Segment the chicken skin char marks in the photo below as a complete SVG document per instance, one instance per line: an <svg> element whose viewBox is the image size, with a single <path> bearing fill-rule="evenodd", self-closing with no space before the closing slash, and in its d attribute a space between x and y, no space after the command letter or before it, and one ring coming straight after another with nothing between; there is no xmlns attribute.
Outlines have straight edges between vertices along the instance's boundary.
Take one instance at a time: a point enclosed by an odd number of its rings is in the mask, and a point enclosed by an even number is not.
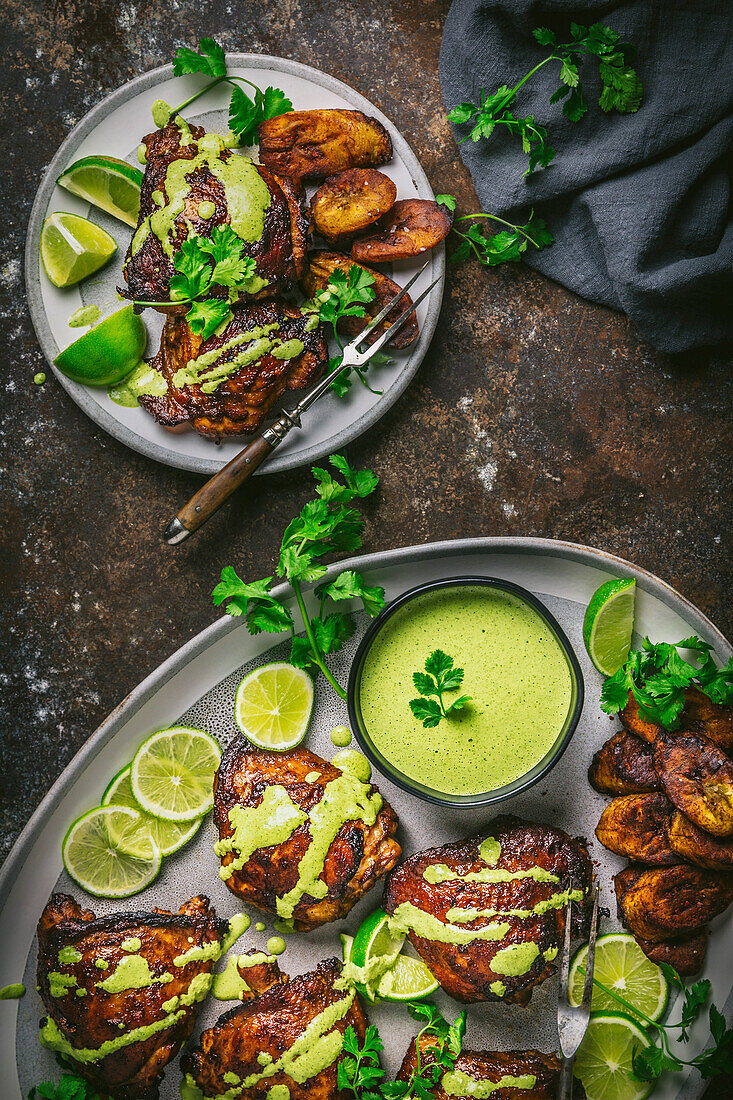
<svg viewBox="0 0 733 1100"><path fill-rule="evenodd" d="M570 889L573 893L573 933L585 936L589 921L588 893L592 880L592 869L585 843L549 826L529 823L504 815L490 823L487 834L412 855L388 877L384 906L399 929L407 932L410 941L445 991L455 999L468 1003L489 1000L528 1004L534 987L554 973L553 962L564 933L565 909Z"/></svg>
<svg viewBox="0 0 733 1100"><path fill-rule="evenodd" d="M437 1100L449 1100L452 1096L465 1094L455 1092L454 1085L468 1089L475 1088L472 1082L491 1082L497 1084L505 1078L506 1085L491 1092L492 1100L555 1100L559 1083L560 1061L554 1054L546 1054L536 1050L516 1050L500 1052L474 1051L464 1049L455 1061L453 1069L441 1075L431 1094ZM409 1082L416 1074L418 1067L416 1040L412 1040L404 1059L396 1080ZM431 1052L439 1043L435 1036L425 1035L420 1038L420 1053L419 1064L421 1071L429 1068L434 1062ZM573 1093L577 1100L584 1100L585 1094L580 1082L575 1080ZM451 1091L447 1093L444 1082Z"/></svg>
<svg viewBox="0 0 733 1100"><path fill-rule="evenodd" d="M253 296L268 297L294 285L305 270L307 220L291 183L225 147L218 135L206 135L202 127L185 128L172 121L165 127L143 137L147 160L142 184L139 220L126 256L124 271L127 286L122 295L134 300L165 303L170 302L170 282L174 274L173 257L189 235L210 237L215 227L229 223L244 240L244 253L256 261L256 275L268 283L253 290ZM226 164L233 156L250 167L237 163L238 177L228 178ZM188 173L180 166L187 161L195 162Z"/></svg>
<svg viewBox="0 0 733 1100"><path fill-rule="evenodd" d="M598 792L616 795L626 795L648 793L660 790L660 782L653 765L653 750L646 742L625 730L620 730L615 734L594 754L588 773L589 782Z"/></svg>
<svg viewBox="0 0 733 1100"><path fill-rule="evenodd" d="M275 1085L287 1090L290 1100L346 1100L347 1092L338 1089L337 1077L344 1032L352 1026L361 1045L364 1039L367 1023L357 995L340 980L341 966L335 958L323 962L312 972L290 979L280 973L271 972L266 980L253 978L254 970L244 971L256 995L246 1003L224 1014L213 1027L203 1032L197 1048L182 1059L181 1067L192 1095L203 1098L235 1094L238 1100L264 1100Z"/></svg>
<svg viewBox="0 0 733 1100"><path fill-rule="evenodd" d="M356 902L394 866L402 850L394 839L398 817L373 786L359 781L302 747L288 752L267 752L250 749L242 739L225 749L215 780L214 821L221 837L215 848L222 861L220 873L228 888L247 903L292 922L297 930L307 930L346 916Z"/></svg>
<svg viewBox="0 0 733 1100"><path fill-rule="evenodd" d="M39 920L37 981L47 1015L41 1031L42 1044L62 1055L75 1072L87 1079L103 1096L118 1100L146 1100L157 1095L157 1080L191 1033L201 1003L209 989L214 962L219 955L226 922L218 920L206 897L193 897L175 913L162 910L118 914L97 918L68 895L53 894Z"/></svg>
<svg viewBox="0 0 733 1100"><path fill-rule="evenodd" d="M327 344L320 324L312 325L313 315L279 302L269 301L239 306L221 333L212 335L205 342L192 331L182 315L169 316L163 329L159 352L149 363L167 383L167 392L161 396L141 395L140 404L160 423L169 428L189 423L203 436L216 440L229 435L250 433L260 426L270 410L286 390L304 389L319 378L328 360ZM291 354L289 358L281 358L282 350Z"/></svg>

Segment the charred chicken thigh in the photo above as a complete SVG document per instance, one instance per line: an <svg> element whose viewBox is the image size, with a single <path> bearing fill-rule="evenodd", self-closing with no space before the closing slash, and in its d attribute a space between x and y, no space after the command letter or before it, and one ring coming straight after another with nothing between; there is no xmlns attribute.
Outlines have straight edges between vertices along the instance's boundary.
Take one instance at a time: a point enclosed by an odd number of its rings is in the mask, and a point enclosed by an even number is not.
<svg viewBox="0 0 733 1100"><path fill-rule="evenodd" d="M48 1014L40 1029L40 1043L62 1056L103 1095L117 1100L140 1100L157 1097L157 1083L162 1071L191 1033L199 1007L210 987L213 964L220 952L225 923L218 920L206 897L193 897L175 913L159 910L118 914L97 918L68 895L54 894L46 906L38 923L38 987Z"/></svg>
<svg viewBox="0 0 733 1100"><path fill-rule="evenodd" d="M592 868L585 844L554 828L503 815L491 822L488 835L424 851L408 858L388 878L384 904L396 927L406 932L413 946L449 995L464 1003L491 1000L528 1004L534 987L550 976L564 930L566 902L570 893L579 904L573 908L574 933L581 936L587 927L588 915L585 904L592 879Z"/></svg>
<svg viewBox="0 0 733 1100"><path fill-rule="evenodd" d="M250 749L242 739L225 749L215 780L214 820L221 838L214 848L221 859L220 875L231 891L249 903L292 922L297 930L307 930L346 916L355 903L393 867L402 851L394 838L398 818L373 785L364 782L301 747L288 752L269 752Z"/></svg>

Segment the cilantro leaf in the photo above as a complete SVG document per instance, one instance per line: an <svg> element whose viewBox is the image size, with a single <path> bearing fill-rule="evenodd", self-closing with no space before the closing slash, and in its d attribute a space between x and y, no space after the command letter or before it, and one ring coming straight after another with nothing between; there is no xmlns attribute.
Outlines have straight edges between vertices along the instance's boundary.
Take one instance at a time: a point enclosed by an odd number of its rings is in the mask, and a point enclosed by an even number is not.
<svg viewBox="0 0 733 1100"><path fill-rule="evenodd" d="M233 133L237 135L240 145L253 145L257 138L257 129L261 122L281 114L291 112L293 107L291 102L280 89L269 87L263 91L258 88L254 89L254 98L251 97L237 84L233 89L229 109L229 126Z"/></svg>
<svg viewBox="0 0 733 1100"><path fill-rule="evenodd" d="M172 300L192 300L203 294L208 288L211 282L212 270L202 256L200 245L201 238L193 236L183 241L173 260L173 265L176 273L170 279L170 296Z"/></svg>
<svg viewBox="0 0 733 1100"><path fill-rule="evenodd" d="M186 47L179 47L176 52L173 63L174 75L180 76L199 72L214 78L226 76L226 63L224 50L220 44L211 38L204 37L200 40L198 52Z"/></svg>
<svg viewBox="0 0 733 1100"><path fill-rule="evenodd" d="M683 1068L682 1063L657 1046L649 1045L650 1046L635 1049L632 1055L633 1075L642 1081L655 1081L664 1071L677 1071Z"/></svg>
<svg viewBox="0 0 733 1100"><path fill-rule="evenodd" d="M343 476L347 486L355 496L362 497L368 496L376 489L379 479L371 470L363 470L357 471L352 468L344 456L337 454L329 455L329 461L333 467L339 471Z"/></svg>
<svg viewBox="0 0 733 1100"><path fill-rule="evenodd" d="M99 1095L85 1079L75 1074L64 1072L57 1086L50 1082L44 1082L30 1090L28 1100L35 1100L39 1098L43 1100L100 1100Z"/></svg>
<svg viewBox="0 0 733 1100"><path fill-rule="evenodd" d="M409 706L415 718L422 721L424 728L433 728L437 726L444 717L439 702L435 700L422 698L416 698L409 701Z"/></svg>
<svg viewBox="0 0 733 1100"><path fill-rule="evenodd" d="M384 590L380 587L367 585L361 575L354 571L344 571L332 582L315 590L319 598L324 596L336 601L357 598L361 600L365 611L373 617L379 614L385 603L385 597Z"/></svg>
<svg viewBox="0 0 733 1100"><path fill-rule="evenodd" d="M343 646L344 642L354 634L355 624L353 618L349 615L333 612L324 619L314 618L311 623L314 635L320 651L324 655L339 651Z"/></svg>
<svg viewBox="0 0 733 1100"><path fill-rule="evenodd" d="M446 194L440 194L435 196L436 202L447 207L450 211L455 212L457 204L456 200L452 195Z"/></svg>
<svg viewBox="0 0 733 1100"><path fill-rule="evenodd" d="M229 304L226 299L210 299L206 300L193 302L186 314L186 319L192 332L200 334L203 341L207 340L227 317L229 313Z"/></svg>
<svg viewBox="0 0 733 1100"><path fill-rule="evenodd" d="M413 684L422 696L437 696L437 701L430 698L419 698L410 701L409 706L414 716L422 720L425 727L432 728L454 711L461 711L472 698L467 695L462 695L451 701L443 699L444 692L458 690L464 678L464 669L454 667L454 659L441 650L434 650L425 661L424 671L413 672Z"/></svg>

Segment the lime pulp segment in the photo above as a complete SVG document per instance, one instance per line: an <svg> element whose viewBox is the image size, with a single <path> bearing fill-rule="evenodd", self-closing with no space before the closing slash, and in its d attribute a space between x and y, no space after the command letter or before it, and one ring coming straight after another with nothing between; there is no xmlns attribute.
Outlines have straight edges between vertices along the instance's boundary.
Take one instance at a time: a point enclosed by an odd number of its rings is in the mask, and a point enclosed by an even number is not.
<svg viewBox="0 0 733 1100"><path fill-rule="evenodd" d="M667 1006L669 987L666 979L660 968L650 961L632 937L625 933L615 933L597 937L594 977L605 986L622 997L650 1019L655 1021L661 1018ZM571 1005L579 1005L582 1001L588 947L584 944L573 958L569 975L568 994ZM626 1008L596 984L593 989L592 1002L592 1011L611 1012L627 1012Z"/></svg>
<svg viewBox="0 0 733 1100"><path fill-rule="evenodd" d="M657 1083L640 1081L633 1074L632 1061L634 1050L646 1047L649 1043L643 1031L629 1018L620 1014L601 1013L592 1015L584 1038L576 1056L574 1072L583 1084L588 1100L646 1100Z"/></svg>
<svg viewBox="0 0 733 1100"><path fill-rule="evenodd" d="M604 675L611 676L624 664L629 654L633 632L636 588L636 581L632 578L618 578L602 584L593 595L586 610L583 625L583 636L587 651L596 668Z"/></svg>
<svg viewBox="0 0 733 1100"><path fill-rule="evenodd" d="M105 386L120 381L130 373L139 363L147 342L147 331L141 318L135 314L133 305L127 305L91 328L54 358L54 365L74 381L95 386Z"/></svg>

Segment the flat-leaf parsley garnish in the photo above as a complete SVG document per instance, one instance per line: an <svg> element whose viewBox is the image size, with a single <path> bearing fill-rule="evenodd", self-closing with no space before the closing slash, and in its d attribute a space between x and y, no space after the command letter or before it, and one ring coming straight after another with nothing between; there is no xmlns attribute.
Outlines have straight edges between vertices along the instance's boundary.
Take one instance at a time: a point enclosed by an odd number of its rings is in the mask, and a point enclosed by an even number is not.
<svg viewBox="0 0 733 1100"><path fill-rule="evenodd" d="M409 706L414 716L422 721L424 727L429 728L437 726L441 720L446 719L451 713L461 711L472 698L468 695L461 695L451 701L444 699L444 693L458 690L463 682L464 670L454 666L454 659L441 650L435 650L425 661L424 672L414 672L412 679L415 688L421 696L410 701Z"/></svg>
<svg viewBox="0 0 733 1100"><path fill-rule="evenodd" d="M485 266L493 267L506 262L519 262L530 245L539 250L551 245L554 240L543 219L535 216L531 210L526 224L515 224L493 214L482 212L458 216L454 221L451 232L462 241L451 255L449 262L454 263L461 262L473 257ZM456 200L451 194L436 195L436 201L452 211L456 210ZM493 234L486 234L481 223L485 218L505 227Z"/></svg>
<svg viewBox="0 0 733 1100"><path fill-rule="evenodd" d="M332 327L333 334L341 351L329 360L328 371L335 369L342 361L343 346L337 328L339 321L348 317L366 318L366 306L375 300L374 278L371 273L354 264L346 271L337 268L332 272L326 289L316 296L320 320ZM369 367L388 364L392 359L378 351L364 366L344 369L332 382L331 387L338 397L345 397L351 386L352 369L364 386L376 395L382 392L371 388L366 380L366 372Z"/></svg>

